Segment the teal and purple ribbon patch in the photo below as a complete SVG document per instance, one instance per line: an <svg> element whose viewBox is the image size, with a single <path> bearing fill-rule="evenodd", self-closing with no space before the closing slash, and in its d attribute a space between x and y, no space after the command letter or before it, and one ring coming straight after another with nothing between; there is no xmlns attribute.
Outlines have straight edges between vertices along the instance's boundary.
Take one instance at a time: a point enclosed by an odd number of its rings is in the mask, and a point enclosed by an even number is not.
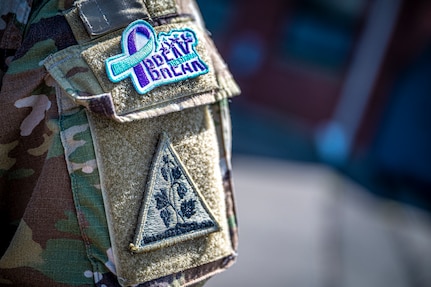
<svg viewBox="0 0 431 287"><path fill-rule="evenodd" d="M157 35L151 25L143 20L138 20L131 23L123 32L121 43L123 53L109 58L105 61L108 78L113 82L118 82L130 77L133 84L138 93L144 94L159 86L181 81L199 76L209 72L209 68L200 57L195 49L198 43L197 37L194 31L188 28L182 29L174 29L166 33L162 32Z"/></svg>

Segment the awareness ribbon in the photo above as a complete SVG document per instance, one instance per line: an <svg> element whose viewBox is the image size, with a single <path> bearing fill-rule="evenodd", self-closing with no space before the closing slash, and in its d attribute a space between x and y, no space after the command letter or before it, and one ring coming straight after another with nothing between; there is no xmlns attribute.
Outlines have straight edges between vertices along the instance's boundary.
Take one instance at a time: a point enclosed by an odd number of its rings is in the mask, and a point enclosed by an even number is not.
<svg viewBox="0 0 431 287"><path fill-rule="evenodd" d="M137 77L140 85L142 87L149 85L149 81L141 64L140 64L146 57L150 55L154 48L155 34L151 26L149 26L143 21L136 21L139 22L127 31L127 46L123 41L123 51L127 50L127 52L110 58L106 60L106 65L109 77L112 81L117 82L125 78L131 73L129 71L132 67ZM143 35L147 40L144 46L138 50L136 43L137 41L137 34Z"/></svg>

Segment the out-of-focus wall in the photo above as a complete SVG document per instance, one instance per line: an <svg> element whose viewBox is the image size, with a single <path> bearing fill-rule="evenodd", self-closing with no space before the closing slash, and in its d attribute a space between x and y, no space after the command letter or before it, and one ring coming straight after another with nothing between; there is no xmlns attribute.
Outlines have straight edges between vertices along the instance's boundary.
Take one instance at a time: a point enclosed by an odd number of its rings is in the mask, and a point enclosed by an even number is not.
<svg viewBox="0 0 431 287"><path fill-rule="evenodd" d="M242 96L233 100L234 151L238 153L256 154L300 161L322 162L336 168L377 194L431 210L431 138L430 133L431 115L428 111L431 107L431 20L431 4L425 1L379 0L374 1L360 0L311 0L295 1L275 0L271 1L243 0L206 0L199 1L207 26L243 91Z"/></svg>

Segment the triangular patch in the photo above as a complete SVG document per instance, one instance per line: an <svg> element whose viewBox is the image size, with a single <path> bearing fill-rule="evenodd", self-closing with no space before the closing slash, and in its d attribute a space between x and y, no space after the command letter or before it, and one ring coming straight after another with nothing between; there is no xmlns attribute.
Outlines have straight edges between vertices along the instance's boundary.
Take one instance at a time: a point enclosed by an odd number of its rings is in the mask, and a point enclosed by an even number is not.
<svg viewBox="0 0 431 287"><path fill-rule="evenodd" d="M156 249L201 236L217 231L219 227L215 219L202 196L172 146L167 135L162 134L154 157L146 188L134 241L130 245L130 249L134 252L141 252Z"/></svg>

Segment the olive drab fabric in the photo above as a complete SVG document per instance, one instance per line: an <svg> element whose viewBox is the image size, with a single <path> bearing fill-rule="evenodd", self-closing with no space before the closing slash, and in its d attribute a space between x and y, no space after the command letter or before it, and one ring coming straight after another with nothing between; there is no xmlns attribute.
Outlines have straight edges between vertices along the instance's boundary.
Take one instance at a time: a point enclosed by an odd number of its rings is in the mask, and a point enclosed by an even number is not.
<svg viewBox="0 0 431 287"><path fill-rule="evenodd" d="M0 286L202 286L210 277L226 269L235 262L238 238L231 172L231 131L228 99L239 94L239 89L206 31L196 3L190 0L179 1L23 0L0 1L0 217Z"/></svg>

